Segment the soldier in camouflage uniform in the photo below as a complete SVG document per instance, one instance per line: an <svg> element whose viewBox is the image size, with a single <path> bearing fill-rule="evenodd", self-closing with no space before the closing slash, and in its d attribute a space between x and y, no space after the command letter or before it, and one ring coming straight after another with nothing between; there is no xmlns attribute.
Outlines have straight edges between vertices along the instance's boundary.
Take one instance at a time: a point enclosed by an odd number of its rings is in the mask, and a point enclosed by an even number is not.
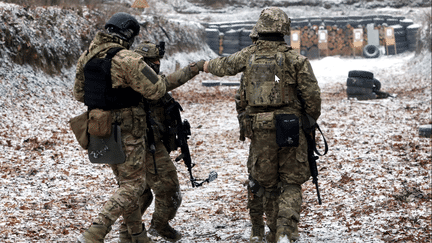
<svg viewBox="0 0 432 243"><path fill-rule="evenodd" d="M74 95L77 100L87 105L90 110L97 108L102 104L110 104L103 110L109 110L114 123L120 124L121 132L121 139L126 158L123 164L109 165L112 169L118 183L119 187L105 204L90 228L78 237L78 242L93 243L102 242L111 229L111 225L122 215L125 219L131 218L139 208L138 201L145 189L145 175L146 143L145 139L146 123L146 115L142 104L143 98L155 100L159 99L166 94L167 81L164 76L159 76L144 62L143 57L134 51L128 50L139 32L140 27L136 19L127 13L115 13L107 22L105 26L106 31L97 33L88 50L84 52L78 60L74 89ZM97 64L92 66L92 71L88 64L98 60L102 60L114 47L119 51L112 57L110 72L111 83L106 82L105 77L101 78L94 74L94 70L98 68ZM148 236L145 228L141 221L128 224L128 230L131 235L131 242L152 242ZM102 81L110 93L104 93L91 87L93 80Z"/></svg>
<svg viewBox="0 0 432 243"><path fill-rule="evenodd" d="M169 220L173 219L181 203L182 198L176 168L169 155L170 151L177 149L177 146L169 143L176 139L169 136L169 129L166 125L167 119L167 108L173 100L169 93L158 100L149 102L150 115L155 124L153 127L155 146L155 153L154 158L151 152L147 151L145 162L147 186L139 201L141 211L134 218L141 221L142 216L153 200L152 189L155 195L155 211L153 214L149 233L156 236L158 235L169 241L174 242L181 239L181 234L169 225ZM171 90L185 83L203 70L203 60L196 63L192 63L186 67L175 72L167 76L168 83L167 87L167 91ZM145 42L137 46L135 52L141 54L148 65L154 69L156 73L159 73L160 58L163 58L163 53L158 46L149 42ZM120 243L131 242L131 237L128 231L128 227L129 222L125 221L120 227ZM155 172L153 159L155 159L157 167Z"/></svg>
<svg viewBox="0 0 432 243"><path fill-rule="evenodd" d="M254 28L259 36L256 43L237 52L227 57L221 57L205 63L204 70L218 76L233 75L243 71L244 76L237 95L236 103L240 125L240 139L244 140L246 136L251 139L248 163L249 178L248 195L248 204L252 223L251 242L262 242L264 235L264 224L262 215L263 211L267 217L267 224L270 230L269 235L265 238L269 242L293 242L299 238L297 225L300 218L302 199L301 185L309 179L311 175L307 158L307 142L301 127L301 117L304 112L316 120L320 116L321 106L320 89L310 64L306 57L300 55L285 43L284 36L290 34L290 18L280 9L273 6L262 11L258 21ZM300 94L304 104L303 106L297 94Z"/></svg>

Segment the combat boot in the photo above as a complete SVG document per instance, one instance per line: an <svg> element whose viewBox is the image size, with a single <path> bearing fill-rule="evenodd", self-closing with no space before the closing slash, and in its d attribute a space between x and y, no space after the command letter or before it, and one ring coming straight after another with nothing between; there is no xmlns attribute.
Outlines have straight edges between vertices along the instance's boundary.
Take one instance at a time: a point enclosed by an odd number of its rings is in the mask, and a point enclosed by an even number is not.
<svg viewBox="0 0 432 243"><path fill-rule="evenodd" d="M103 243L104 241L105 236L110 232L111 228L112 227L107 228L106 226L93 223L93 225L77 238L77 242L80 243Z"/></svg>
<svg viewBox="0 0 432 243"><path fill-rule="evenodd" d="M265 237L266 242L269 243L276 243L276 239L275 239L276 237L275 232L268 232Z"/></svg>
<svg viewBox="0 0 432 243"><path fill-rule="evenodd" d="M297 242L295 241L299 239L299 236L297 232L293 229L290 227L288 227L284 226L286 227L278 227L276 234L277 243L292 243Z"/></svg>
<svg viewBox="0 0 432 243"><path fill-rule="evenodd" d="M143 223L143 229L141 233L137 234L132 234L131 239L132 239L131 242L134 243L153 243L153 241L147 236L147 232Z"/></svg>
<svg viewBox="0 0 432 243"><path fill-rule="evenodd" d="M132 243L132 238L127 229L127 228L125 229L120 229L119 236L119 243Z"/></svg>
<svg viewBox="0 0 432 243"><path fill-rule="evenodd" d="M160 225L159 224L155 224L153 220L152 220L150 228L148 232L152 235L155 236L160 236L166 240L171 242L175 242L181 239L182 237L181 233L180 233L171 227L168 223Z"/></svg>
<svg viewBox="0 0 432 243"><path fill-rule="evenodd" d="M253 243L259 243L263 242L264 234L264 225L256 225L252 226L251 234L250 238L250 242Z"/></svg>

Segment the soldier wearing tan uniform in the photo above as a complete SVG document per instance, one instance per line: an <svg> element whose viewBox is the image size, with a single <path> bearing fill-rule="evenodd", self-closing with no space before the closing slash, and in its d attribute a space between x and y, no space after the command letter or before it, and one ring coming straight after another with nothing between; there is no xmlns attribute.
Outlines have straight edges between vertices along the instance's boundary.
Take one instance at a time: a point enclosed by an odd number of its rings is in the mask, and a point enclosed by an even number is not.
<svg viewBox="0 0 432 243"><path fill-rule="evenodd" d="M247 165L249 174L248 203L252 223L251 242L262 242L264 237L264 226L262 211L266 214L268 227L270 231L266 238L268 242L281 242L288 241L293 242L299 238L297 225L300 219L302 199L301 185L309 179L311 175L307 158L307 142L301 127L302 122L301 118L303 111L316 120L320 116L321 106L320 89L310 64L306 57L300 55L287 45L284 40L284 35L290 35L290 18L280 9L273 6L262 11L258 21L254 28L259 37L256 43L229 56L217 58L205 63L204 70L218 76L234 75L240 72L244 74L236 100L241 132L240 139L244 140L246 136L251 139L249 156ZM305 105L300 104L300 93Z"/></svg>
<svg viewBox="0 0 432 243"><path fill-rule="evenodd" d="M170 131L174 128L173 124L169 124L170 120L167 108L174 101L170 94L167 94L159 100L153 101L148 101L148 105L151 118L155 124L152 127L154 135L155 147L155 152L154 159L151 152L147 151L145 162L146 174L146 188L139 201L141 210L139 214L135 215L134 220L141 221L142 216L153 200L152 189L155 196L155 211L153 214L149 233L156 236L158 235L169 241L174 242L181 239L181 233L172 228L169 224L169 220L174 218L181 203L182 199L176 168L171 159L169 154L172 150L176 150L177 146L173 143L175 139L175 134ZM193 63L167 76L168 83L167 88L167 92L185 83L203 70L204 60L197 63ZM160 47L149 42L145 42L135 47L135 51L144 57L144 61L157 73L159 73L160 59L163 58L163 52ZM131 242L131 237L128 231L129 222L126 219L120 228L120 243ZM155 171L153 158L157 166Z"/></svg>
<svg viewBox="0 0 432 243"><path fill-rule="evenodd" d="M118 164L110 164L119 186L111 198L107 201L89 229L78 238L78 242L92 243L102 242L111 229L111 225L122 215L126 219L131 217L139 209L138 200L145 190L146 128L146 115L142 103L143 99L159 99L166 94L167 79L163 76L158 76L144 61L142 56L135 52L128 50L139 32L140 27L136 19L127 13L115 13L107 22L105 26L106 31L97 33L88 50L84 52L78 60L74 89L74 95L76 99L88 106L89 110L98 109L110 112L113 123L119 124L121 131L121 140L126 158L124 163ZM131 235L131 242L153 242L148 237L144 226L141 221L128 224L128 230ZM100 70L99 61L107 57L107 53L112 56L110 70ZM111 74L107 78L97 74L107 72Z"/></svg>

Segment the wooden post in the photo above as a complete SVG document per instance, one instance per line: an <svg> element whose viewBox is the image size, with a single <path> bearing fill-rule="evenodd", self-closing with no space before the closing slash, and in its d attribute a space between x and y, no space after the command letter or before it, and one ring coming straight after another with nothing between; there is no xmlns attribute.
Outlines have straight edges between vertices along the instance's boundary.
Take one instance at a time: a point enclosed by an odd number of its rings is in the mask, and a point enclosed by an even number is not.
<svg viewBox="0 0 432 243"><path fill-rule="evenodd" d="M131 7L134 8L145 8L149 7L149 6L146 0L136 0L132 5Z"/></svg>
<svg viewBox="0 0 432 243"><path fill-rule="evenodd" d="M297 51L299 53L300 53L301 41L300 42L301 38L300 40L301 31L299 30L292 30L291 33L291 47Z"/></svg>
<svg viewBox="0 0 432 243"><path fill-rule="evenodd" d="M326 30L318 30L318 44L319 52L320 54L321 50L326 50L328 57L328 31Z"/></svg>
<svg viewBox="0 0 432 243"><path fill-rule="evenodd" d="M362 47L363 45L363 29L361 28L356 28L358 29L353 29L353 34L354 38L353 39L353 52L355 58L355 48Z"/></svg>
<svg viewBox="0 0 432 243"><path fill-rule="evenodd" d="M396 43L394 34L394 30L393 27L386 27L385 30L385 37L386 51L388 56L388 46L392 45L394 46L395 54L397 54L396 47Z"/></svg>

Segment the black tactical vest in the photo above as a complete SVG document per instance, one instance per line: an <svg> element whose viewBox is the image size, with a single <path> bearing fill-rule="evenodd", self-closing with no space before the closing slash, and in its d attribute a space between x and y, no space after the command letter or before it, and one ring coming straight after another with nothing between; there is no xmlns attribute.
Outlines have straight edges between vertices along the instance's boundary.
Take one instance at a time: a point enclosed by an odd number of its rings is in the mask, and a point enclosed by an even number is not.
<svg viewBox="0 0 432 243"><path fill-rule="evenodd" d="M108 110L125 108L133 106L137 106L142 99L142 95L129 87L125 88L112 88L111 71L111 62L116 53L123 49L119 47L117 48L113 48L108 51L105 58L93 58L87 62L84 68L85 83L84 88L84 103L91 109L100 108L98 109Z"/></svg>

